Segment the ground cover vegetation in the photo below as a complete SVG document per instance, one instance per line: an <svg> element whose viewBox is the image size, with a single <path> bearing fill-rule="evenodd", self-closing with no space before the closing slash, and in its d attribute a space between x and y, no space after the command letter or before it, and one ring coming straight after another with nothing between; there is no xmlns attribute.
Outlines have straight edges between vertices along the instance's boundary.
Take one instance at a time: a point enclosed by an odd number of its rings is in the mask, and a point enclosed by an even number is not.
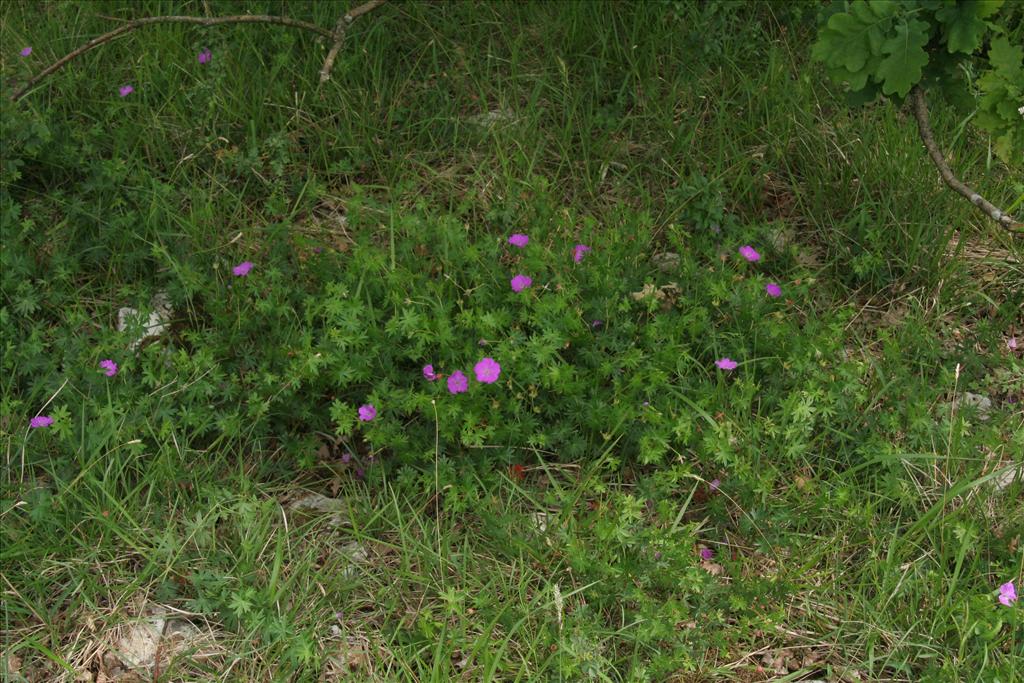
<svg viewBox="0 0 1024 683"><path fill-rule="evenodd" d="M280 14L332 30L340 11L333 2L6 2L0 8L2 108L0 371L0 559L4 680L659 680L1012 681L1024 678L1024 607L1015 599L1024 571L1022 488L1024 281L1019 240L943 186L901 96L852 109L827 54L812 55L822 11L818 3L386 3L351 24L328 81L319 78L331 41L289 26L151 24L84 54L11 103L8 98L46 65L125 20L160 15ZM977 130L968 112L931 101L931 125L952 168L995 205L1011 211L1024 190L1012 153L1013 120L994 133ZM982 12L1004 57L1020 42L1020 8ZM961 63L967 94L985 90ZM918 19L885 17L897 33Z"/></svg>

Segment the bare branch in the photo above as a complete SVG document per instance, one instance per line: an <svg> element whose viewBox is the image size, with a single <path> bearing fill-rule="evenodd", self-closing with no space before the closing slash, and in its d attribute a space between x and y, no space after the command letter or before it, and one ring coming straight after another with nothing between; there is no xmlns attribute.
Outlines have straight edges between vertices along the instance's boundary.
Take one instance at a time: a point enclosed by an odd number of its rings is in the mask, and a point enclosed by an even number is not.
<svg viewBox="0 0 1024 683"><path fill-rule="evenodd" d="M348 26L358 17L369 12L383 4L387 0L370 0L365 3L342 15L338 20L332 33L333 42L320 71L320 82L323 83L330 79L330 73L337 55L342 46Z"/></svg>
<svg viewBox="0 0 1024 683"><path fill-rule="evenodd" d="M935 141L929 122L929 114L924 92L920 87L915 86L911 93L911 99L921 138L933 162L938 169L942 178L949 187L966 198L989 217L1010 232L1019 233L1024 229L1024 225L986 200L955 176L945 160L941 151Z"/></svg>
<svg viewBox="0 0 1024 683"><path fill-rule="evenodd" d="M133 20L109 32L91 40L63 57L33 77L11 97L12 101L18 101L36 84L74 59L88 51L134 30L148 25L162 23L185 23L206 26L240 23L265 23L281 25L308 30L327 38L332 38L333 34L324 28L310 23L281 16L259 15L238 15L221 17L169 16L150 17Z"/></svg>

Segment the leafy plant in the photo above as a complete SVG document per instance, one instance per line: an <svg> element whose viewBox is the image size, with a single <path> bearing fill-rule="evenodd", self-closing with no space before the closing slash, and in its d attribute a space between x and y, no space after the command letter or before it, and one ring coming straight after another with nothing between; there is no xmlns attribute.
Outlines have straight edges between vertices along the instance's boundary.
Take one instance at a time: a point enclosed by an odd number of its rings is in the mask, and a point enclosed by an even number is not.
<svg viewBox="0 0 1024 683"><path fill-rule="evenodd" d="M1003 0L917 0L901 2L894 0L836 0L822 13L818 38L812 49L812 57L824 64L832 80L847 85L852 103L869 103L881 95L900 100L914 92L915 112L926 145L948 184L1006 227L1017 228L1019 223L986 202L978 202L976 194L953 177L931 139L923 90L938 91L954 102L969 100L974 77L979 94L977 124L993 135L995 152L1011 167L1019 167L1024 159L1024 116L1021 85L1024 81L1024 50L1020 46L1024 15L1019 4L1011 3L1005 9Z"/></svg>

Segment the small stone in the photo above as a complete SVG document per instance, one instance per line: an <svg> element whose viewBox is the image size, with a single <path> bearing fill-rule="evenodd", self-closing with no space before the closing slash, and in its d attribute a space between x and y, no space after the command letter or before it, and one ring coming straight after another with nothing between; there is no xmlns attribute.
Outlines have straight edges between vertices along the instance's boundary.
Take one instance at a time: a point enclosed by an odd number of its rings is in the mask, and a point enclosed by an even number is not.
<svg viewBox="0 0 1024 683"><path fill-rule="evenodd" d="M965 392L960 402L960 405L977 409L978 419L982 421L987 421L992 407L992 400L986 396L969 392Z"/></svg>
<svg viewBox="0 0 1024 683"><path fill-rule="evenodd" d="M680 265L680 256L676 253L672 252L656 253L651 258L651 264L660 271L668 273L677 270Z"/></svg>

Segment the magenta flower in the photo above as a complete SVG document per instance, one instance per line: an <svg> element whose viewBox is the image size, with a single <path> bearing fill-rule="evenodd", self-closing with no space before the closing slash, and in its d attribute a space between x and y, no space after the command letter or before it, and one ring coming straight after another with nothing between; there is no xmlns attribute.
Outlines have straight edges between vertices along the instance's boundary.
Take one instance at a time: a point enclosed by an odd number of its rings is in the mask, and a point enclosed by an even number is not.
<svg viewBox="0 0 1024 683"><path fill-rule="evenodd" d="M591 251L591 247L583 244L575 244L573 251L573 258L576 263L580 263L583 259L585 254L590 251Z"/></svg>
<svg viewBox="0 0 1024 683"><path fill-rule="evenodd" d="M41 428L48 427L53 424L54 421L52 417L44 415L39 415L31 419L29 424L30 428Z"/></svg>
<svg viewBox="0 0 1024 683"><path fill-rule="evenodd" d="M518 293L532 285L532 279L526 275L518 274L510 280L511 287L514 292Z"/></svg>
<svg viewBox="0 0 1024 683"><path fill-rule="evenodd" d="M717 491L719 488L721 483L720 479L716 478L709 483L709 489L712 491Z"/></svg>
<svg viewBox="0 0 1024 683"><path fill-rule="evenodd" d="M99 366L105 371L104 373L107 377L111 377L115 376L118 372L118 367L117 363L110 359L105 359L100 361Z"/></svg>
<svg viewBox="0 0 1024 683"><path fill-rule="evenodd" d="M751 245L745 245L739 248L739 253L749 262L755 262L760 260L760 255Z"/></svg>
<svg viewBox="0 0 1024 683"><path fill-rule="evenodd" d="M515 233L508 237L508 243L513 246L520 248L526 247L529 242L529 238L528 235L520 233Z"/></svg>
<svg viewBox="0 0 1024 683"><path fill-rule="evenodd" d="M358 416L360 421L368 422L373 420L377 415L377 409L371 404L364 404L358 408Z"/></svg>
<svg viewBox="0 0 1024 683"><path fill-rule="evenodd" d="M465 392L468 390L468 378L460 371L456 370L447 378L447 385L448 389L451 394L457 394Z"/></svg>
<svg viewBox="0 0 1024 683"><path fill-rule="evenodd" d="M1018 348L1018 343L1016 337L1010 337L1007 341L1007 346L1012 352Z"/></svg>
<svg viewBox="0 0 1024 683"><path fill-rule="evenodd" d="M485 357L474 366L474 371L478 382L485 383L492 383L498 380L501 370L500 365L493 359L489 357Z"/></svg>
<svg viewBox="0 0 1024 683"><path fill-rule="evenodd" d="M716 366L723 370L730 371L734 369L738 366L737 362L727 357L725 357L716 361Z"/></svg>
<svg viewBox="0 0 1024 683"><path fill-rule="evenodd" d="M253 263L248 261L244 261L233 268L232 272L236 276L240 277L247 276L253 267Z"/></svg>
<svg viewBox="0 0 1024 683"><path fill-rule="evenodd" d="M200 64L204 64L209 63L212 57L212 53L209 48L205 48L199 52L197 57Z"/></svg>
<svg viewBox="0 0 1024 683"><path fill-rule="evenodd" d="M1009 607L1018 599L1013 581L1009 581L999 587L999 593L998 601L1005 606Z"/></svg>
<svg viewBox="0 0 1024 683"><path fill-rule="evenodd" d="M777 298L781 296L781 289L779 285L775 283L769 283L765 285L765 290L770 297Z"/></svg>
<svg viewBox="0 0 1024 683"><path fill-rule="evenodd" d="M20 52L21 57L27 57L31 55L33 48L30 46L26 46L28 47L24 47Z"/></svg>
<svg viewBox="0 0 1024 683"><path fill-rule="evenodd" d="M712 559L714 555L713 551L710 548L702 547L699 552L701 559L705 561L708 561Z"/></svg>
<svg viewBox="0 0 1024 683"><path fill-rule="evenodd" d="M438 377L435 373L432 364L428 364L423 367L422 371L424 378L430 381L435 381Z"/></svg>
<svg viewBox="0 0 1024 683"><path fill-rule="evenodd" d="M119 94L121 98L125 97L134 92L133 86L129 85L124 85L119 88Z"/></svg>

